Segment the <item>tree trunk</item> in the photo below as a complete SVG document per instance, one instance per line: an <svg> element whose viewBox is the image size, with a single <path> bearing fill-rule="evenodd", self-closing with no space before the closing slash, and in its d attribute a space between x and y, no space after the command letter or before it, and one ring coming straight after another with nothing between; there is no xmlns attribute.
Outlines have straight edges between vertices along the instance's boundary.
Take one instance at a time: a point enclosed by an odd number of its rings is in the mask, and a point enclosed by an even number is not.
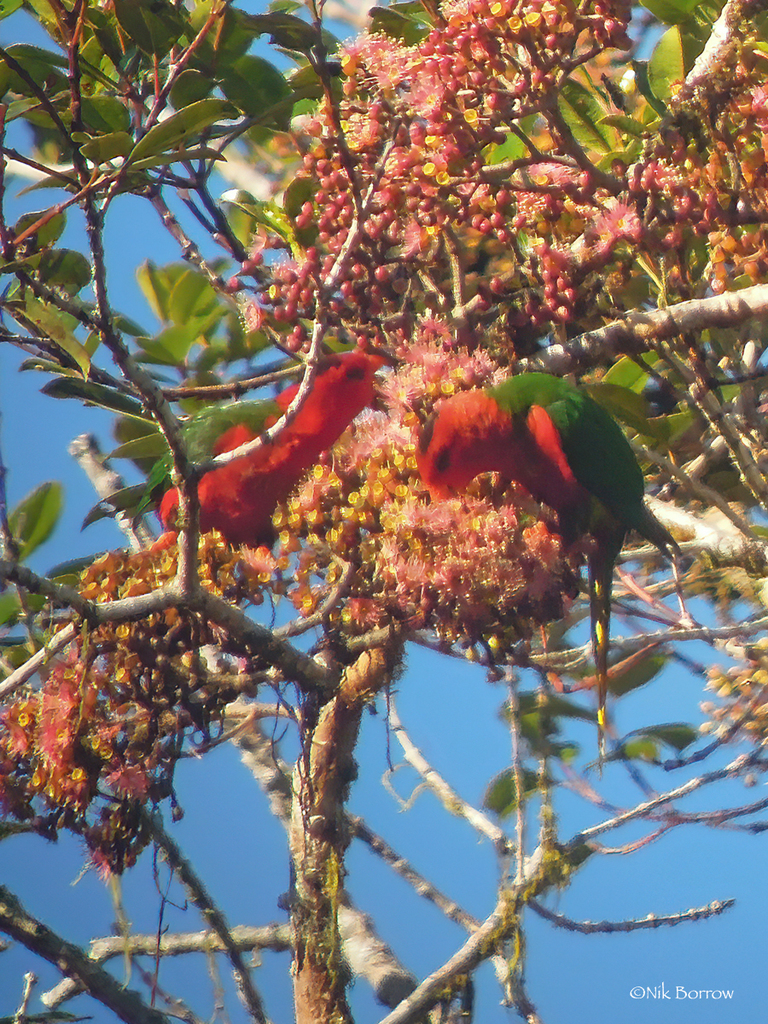
<svg viewBox="0 0 768 1024"><path fill-rule="evenodd" d="M294 998L297 1024L353 1024L346 994L350 971L344 958L338 924L338 913L345 873L344 858L350 837L344 819L344 805L357 768L353 756L363 709L387 681L389 674L384 650L365 651L343 675L337 695L321 707L304 706L303 749L293 773L293 799L290 844L295 881L291 909L294 938Z"/></svg>

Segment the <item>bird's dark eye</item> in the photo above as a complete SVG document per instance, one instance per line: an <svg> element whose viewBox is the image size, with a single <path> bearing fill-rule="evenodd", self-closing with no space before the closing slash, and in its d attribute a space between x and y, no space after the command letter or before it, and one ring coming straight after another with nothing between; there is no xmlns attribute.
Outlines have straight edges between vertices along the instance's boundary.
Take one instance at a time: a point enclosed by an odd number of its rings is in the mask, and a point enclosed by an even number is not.
<svg viewBox="0 0 768 1024"><path fill-rule="evenodd" d="M438 453L434 461L434 465L438 472L443 473L449 468L451 459L451 450L447 447L443 447Z"/></svg>

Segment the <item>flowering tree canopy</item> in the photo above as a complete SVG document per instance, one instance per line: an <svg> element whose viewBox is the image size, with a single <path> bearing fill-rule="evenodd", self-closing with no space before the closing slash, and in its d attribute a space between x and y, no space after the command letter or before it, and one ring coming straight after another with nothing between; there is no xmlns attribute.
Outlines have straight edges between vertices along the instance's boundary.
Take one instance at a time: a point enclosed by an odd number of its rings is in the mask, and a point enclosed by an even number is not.
<svg viewBox="0 0 768 1024"><path fill-rule="evenodd" d="M0 46L0 341L15 348L48 402L80 403L110 412L116 445L105 457L86 436L71 445L95 492L87 524L114 517L124 546L34 572L62 510L62 485L48 480L10 508L0 462L1 618L0 804L11 845L17 832L76 835L104 877L121 876L149 846L162 853L213 934L191 948L224 952L249 1019L266 1022L268 1011L243 952L263 946L290 951L297 1020L350 1022L349 980L364 977L394 1022L469 1019L475 968L492 961L503 1001L531 1023L541 1019L526 981L526 927L531 914L578 931L591 927L550 910L546 898L569 887L580 866L610 849L632 852L681 824L731 822L758 833L766 800L738 803L715 788L725 778L750 784L766 768L766 540L765 322L768 315L768 17L760 0L649 0L635 12L625 0L407 0L369 11L284 0L254 15L221 0L159 5L152 0L0 0L0 18L24 41ZM587 520L575 531L513 473L479 472L457 494L431 496L416 459L421 438L448 399L533 370L571 379L621 426L642 469L651 512L681 547L674 564L630 535L612 583L616 629L610 648L608 754L596 765L596 671L584 624L590 609L582 574L600 533ZM285 904L289 925L243 939L215 905L173 838L179 759L205 755L226 740L236 745L286 831L293 881ZM348 808L364 711L378 705L408 762L447 807L493 843L500 862L497 900L481 922L443 896ZM403 667L412 648L472 663L472 678L502 682L511 763L488 779L483 808L471 806L425 761L396 712L396 694L420 685ZM351 900L365 901L345 867L350 843L361 840L468 933L456 954L423 978L412 976ZM124 934L121 955L156 957L145 999L57 933L42 934L15 894L0 886L0 929L60 967L70 986L49 1007L82 988L125 1021L161 1021L162 942ZM148 243L136 278L157 323L148 331L115 298L114 280L128 271L108 229L127 230L126 199L147 207L179 256L161 266ZM702 682L684 719L668 722L658 676L672 666ZM655 722L623 714L621 696L647 685L659 691ZM620 814L600 793L618 778L637 785ZM718 904L655 918L654 926L710 917L726 908ZM561 828L560 807L577 795L579 828ZM255 396L264 404L246 431L242 409ZM702 790L711 803L682 811L683 797ZM355 38L339 43L335 18L355 25ZM152 514L165 490L164 535ZM695 640L710 660L685 654Z"/></svg>

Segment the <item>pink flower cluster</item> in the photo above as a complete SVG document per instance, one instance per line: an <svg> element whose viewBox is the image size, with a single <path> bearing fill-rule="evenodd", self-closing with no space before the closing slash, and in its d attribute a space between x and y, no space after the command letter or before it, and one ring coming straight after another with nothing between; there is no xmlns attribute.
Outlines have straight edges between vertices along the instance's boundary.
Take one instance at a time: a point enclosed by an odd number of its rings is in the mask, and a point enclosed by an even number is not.
<svg viewBox="0 0 768 1024"><path fill-rule="evenodd" d="M495 383L503 372L483 348L469 352L449 343L440 320L425 317L400 369L389 374L381 389L388 415L372 413L358 422L344 449L318 468L290 500L283 513L284 543L296 551L296 528L303 537L298 552L296 577L287 592L302 613L311 613L332 594L345 564L355 569L331 615L343 629L359 634L393 618L415 629L431 629L451 643L508 651L512 644L531 635L536 626L560 617L578 589L579 553L564 552L552 518L521 489L510 486L506 491L491 477L479 478L466 495L445 501L431 502L417 474L413 455L421 427L428 414L447 394Z"/></svg>

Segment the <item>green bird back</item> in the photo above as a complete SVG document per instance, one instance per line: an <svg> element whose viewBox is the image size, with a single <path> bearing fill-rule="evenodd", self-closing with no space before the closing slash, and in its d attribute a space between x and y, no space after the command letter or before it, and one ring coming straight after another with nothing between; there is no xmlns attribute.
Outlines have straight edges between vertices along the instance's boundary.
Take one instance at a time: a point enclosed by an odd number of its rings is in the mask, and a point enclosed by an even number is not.
<svg viewBox="0 0 768 1024"><path fill-rule="evenodd" d="M576 480L607 509L623 532L633 528L665 550L672 540L664 529L651 515L644 504L644 481L642 471L629 443L615 419L584 391L562 379L545 373L527 373L513 376L489 392L499 405L512 416L526 414L532 405L538 405L546 409L559 434L563 451Z"/></svg>
<svg viewBox="0 0 768 1024"><path fill-rule="evenodd" d="M211 404L202 408L183 424L183 434L188 456L192 462L200 462L210 457L219 438L232 427L240 425L246 426L255 434L262 433L270 416L276 419L282 415L282 408L276 401L268 400L245 402L235 401Z"/></svg>
<svg viewBox="0 0 768 1024"><path fill-rule="evenodd" d="M255 434L262 433L270 416L276 419L284 412L278 402L269 400L247 402L234 401L223 403L214 403L204 406L183 423L182 432L190 461L200 463L212 456L217 440L233 426L245 425ZM140 515L153 505L158 489L166 490L169 486L172 463L171 454L167 453L159 458L150 471L145 488L135 515Z"/></svg>

